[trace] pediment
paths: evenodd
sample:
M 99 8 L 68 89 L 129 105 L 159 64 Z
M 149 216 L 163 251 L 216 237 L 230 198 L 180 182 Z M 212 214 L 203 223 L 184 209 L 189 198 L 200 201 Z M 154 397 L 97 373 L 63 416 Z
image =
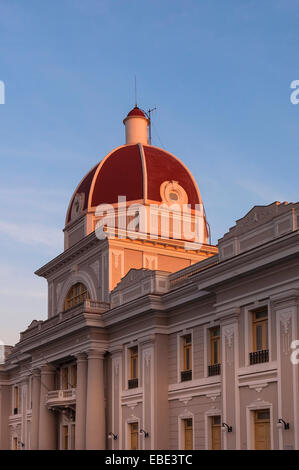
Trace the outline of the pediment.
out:
M 114 292 L 116 291 L 125 289 L 129 287 L 134 286 L 140 282 L 140 281 L 149 276 L 152 271 L 148 269 L 143 268 L 139 269 L 132 268 L 122 279 L 117 285 L 114 290 Z
M 289 210 L 292 204 L 275 202 L 271 204 L 266 206 L 255 206 L 242 218 L 236 221 L 236 225 L 230 228 L 228 233 L 225 234 L 223 238 L 229 238 L 232 236 L 236 236 L 240 235 L 267 223 L 267 222 Z

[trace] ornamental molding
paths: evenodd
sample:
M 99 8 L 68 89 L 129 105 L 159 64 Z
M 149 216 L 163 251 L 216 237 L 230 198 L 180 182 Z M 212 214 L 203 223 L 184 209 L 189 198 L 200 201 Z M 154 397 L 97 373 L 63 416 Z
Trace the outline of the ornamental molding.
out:
M 265 383 L 261 384 L 255 384 L 249 385 L 249 389 L 253 389 L 258 393 L 259 393 L 265 388 L 268 386 L 268 383 Z
M 235 330 L 234 326 L 229 326 L 231 327 L 224 327 L 223 334 L 224 332 L 224 337 L 227 342 L 228 347 L 231 348 L 233 343 L 234 332 Z
M 58 282 L 56 286 L 56 301 L 58 301 L 61 291 L 63 285 L 63 281 L 59 282 Z
M 99 277 L 100 261 L 98 260 L 96 261 L 91 264 L 90 263 L 90 267 L 94 273 L 98 281 Z
M 132 410 L 130 411 L 134 411 L 134 409 L 138 406 L 138 402 L 130 402 L 132 403 L 127 403 L 126 406 L 130 409 Z
M 206 397 L 211 399 L 214 402 L 215 401 L 217 397 L 221 396 L 221 393 L 219 392 L 213 392 L 215 393 L 210 393 L 206 394 Z
M 178 417 L 178 418 L 183 419 L 189 418 L 190 416 L 190 418 L 194 416 L 193 413 L 189 412 L 191 411 L 189 410 L 186 408 L 185 408 L 183 413 L 181 413 Z
M 150 366 L 151 362 L 152 353 L 151 350 L 147 350 L 145 351 L 144 352 L 144 358 L 145 366 L 148 367 Z
M 187 405 L 189 401 L 191 401 L 193 397 L 191 396 L 183 396 L 185 397 L 180 397 L 179 400 L 179 402 L 182 402 L 185 406 Z
M 129 271 L 122 279 L 113 290 L 112 292 L 114 292 L 125 289 L 132 286 L 136 286 L 138 284 L 144 279 L 152 276 L 152 271 L 148 269 L 142 268 L 141 269 L 131 268 Z
M 284 334 L 287 334 L 289 330 L 290 322 L 292 316 L 292 312 L 290 310 L 282 313 L 280 313 L 280 322 L 283 329 Z
M 186 192 L 184 188 L 176 181 L 172 180 L 173 181 L 165 181 L 161 184 L 160 189 L 160 194 L 162 201 L 162 203 L 169 205 L 173 205 L 175 204 L 180 205 L 187 204 L 188 202 L 188 197 Z
M 282 350 L 285 355 L 288 355 L 290 350 L 290 330 L 292 314 L 292 310 L 289 310 L 291 309 L 280 312 L 279 319 L 280 323 L 280 327 L 282 335 Z
M 120 364 L 120 359 L 118 358 L 119 359 L 114 359 L 114 372 L 115 376 L 118 376 L 119 372 Z
M 83 211 L 85 198 L 85 194 L 83 193 L 77 193 L 75 196 L 72 206 L 71 215 L 71 220 L 77 219 L 82 213 Z

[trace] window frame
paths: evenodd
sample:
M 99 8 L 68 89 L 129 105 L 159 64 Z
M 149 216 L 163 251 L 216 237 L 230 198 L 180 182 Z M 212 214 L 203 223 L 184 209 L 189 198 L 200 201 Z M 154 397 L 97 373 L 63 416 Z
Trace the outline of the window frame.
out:
M 187 329 L 189 330 L 184 330 L 178 333 L 177 334 L 177 383 L 189 383 L 194 380 L 194 338 L 193 329 Z M 188 336 L 191 335 L 191 369 L 189 369 L 192 373 L 192 379 L 187 381 L 182 381 L 181 378 L 181 372 L 185 372 L 184 365 L 184 337 Z
M 21 411 L 20 408 L 20 385 L 18 384 L 14 384 L 12 390 L 12 411 L 11 415 L 15 415 L 13 416 L 19 415 Z
M 272 312 L 270 306 L 270 300 L 257 301 L 245 307 L 244 318 L 244 332 L 245 354 L 245 361 L 244 363 L 245 367 L 267 367 L 267 364 L 271 363 L 273 359 L 272 336 Z M 250 353 L 253 352 L 252 312 L 263 308 L 267 308 L 268 316 L 268 342 L 269 356 L 269 360 L 270 361 L 254 365 L 250 365 Z
M 75 362 L 71 362 L 73 363 L 63 364 L 60 366 L 59 377 L 59 389 L 62 390 L 69 390 L 76 389 L 77 387 L 77 363 Z M 74 386 L 73 380 L 74 376 L 72 371 L 76 370 L 76 377 L 75 384 Z M 66 385 L 65 383 L 66 380 Z
M 267 308 L 266 310 L 266 316 L 260 319 L 256 319 L 256 315 L 265 311 L 264 308 L 260 308 L 262 309 L 257 309 L 252 311 L 251 313 L 252 329 L 252 352 L 257 352 L 263 350 L 269 349 L 269 317 Z M 257 326 L 261 326 L 260 325 L 262 326 L 262 336 L 261 340 L 262 344 L 262 348 L 258 349 L 257 346 Z
M 141 388 L 142 384 L 141 383 L 141 364 L 142 366 L 141 355 L 142 351 L 141 350 L 140 345 L 138 342 L 132 341 L 133 342 L 127 344 L 125 347 L 125 380 L 124 389 L 129 392 L 136 393 L 136 390 Z M 129 388 L 129 380 L 134 380 L 132 379 L 131 378 L 131 354 L 130 350 L 135 347 L 139 348 L 138 349 L 138 358 L 137 371 L 138 387 L 134 388 Z
M 139 356 L 138 345 L 129 348 L 130 356 L 129 379 L 139 379 L 139 373 L 138 375 L 139 369 Z M 136 359 L 136 363 L 134 367 L 134 362 Z M 134 375 L 134 368 L 136 372 Z
M 221 330 L 220 326 L 214 326 L 216 327 L 209 328 L 209 337 L 210 349 L 209 354 L 210 352 L 209 361 L 209 365 L 212 365 L 221 364 Z M 215 342 L 218 346 L 218 360 L 219 361 L 215 362 L 214 357 L 214 352 L 213 345 Z M 215 336 L 212 336 L 212 332 L 216 330 L 219 330 L 219 335 Z
M 192 351 L 193 347 L 192 340 L 192 335 L 190 334 L 186 334 L 188 335 L 183 336 L 183 367 L 182 371 L 186 372 L 187 371 L 192 371 L 192 365 L 193 367 L 192 358 Z M 191 367 L 187 367 L 187 362 L 189 361 Z M 188 338 L 190 338 L 190 342 L 189 343 L 185 340 Z M 187 358 L 188 355 L 188 360 Z
M 66 311 L 80 304 L 86 300 L 90 300 L 90 294 L 88 289 L 85 284 L 79 281 L 72 285 L 68 291 L 65 297 L 64 304 L 64 311 Z M 76 289 L 80 288 L 78 293 L 77 294 Z

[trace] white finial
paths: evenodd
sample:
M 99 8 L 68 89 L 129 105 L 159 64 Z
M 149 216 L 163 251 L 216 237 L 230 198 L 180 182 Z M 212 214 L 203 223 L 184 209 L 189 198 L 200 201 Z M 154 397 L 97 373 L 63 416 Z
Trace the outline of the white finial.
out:
M 126 144 L 132 144 L 141 143 L 147 146 L 148 142 L 148 128 L 149 120 L 146 116 L 145 113 L 136 106 L 128 113 L 128 114 L 124 121 L 126 133 Z

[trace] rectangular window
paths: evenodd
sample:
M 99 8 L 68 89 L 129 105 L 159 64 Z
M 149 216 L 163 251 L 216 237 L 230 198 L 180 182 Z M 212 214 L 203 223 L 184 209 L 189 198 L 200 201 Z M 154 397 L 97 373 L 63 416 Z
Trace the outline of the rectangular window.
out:
M 13 414 L 18 414 L 19 412 L 19 388 L 20 387 L 16 386 L 14 388 L 14 407 Z
M 129 349 L 130 358 L 130 362 L 129 366 L 130 372 L 128 383 L 128 388 L 130 389 L 139 387 L 138 386 L 138 346 L 136 346 Z
M 28 396 L 27 405 L 28 409 L 32 409 L 32 393 L 33 381 L 32 377 L 29 378 L 28 387 Z
M 268 316 L 267 309 L 264 310 L 253 312 L 253 343 L 254 351 L 258 351 L 268 349 Z
M 134 422 L 136 423 L 130 423 L 129 428 L 130 426 L 130 449 L 133 450 L 138 450 L 138 422 Z
M 221 448 L 221 416 L 212 416 L 211 420 L 212 440 L 212 450 L 220 450 Z
M 192 418 L 188 418 L 183 420 L 184 424 L 184 449 L 187 450 L 192 450 L 193 448 L 193 423 Z
M 250 355 L 250 364 L 255 364 L 259 363 L 268 362 L 269 360 L 268 332 L 268 313 L 267 308 L 263 308 L 252 312 L 252 340 L 253 351 Z
M 131 377 L 129 378 L 133 379 L 138 378 L 138 348 L 137 346 L 130 349 L 131 357 Z
M 76 388 L 77 386 L 77 365 L 75 364 L 71 366 L 71 386 L 72 388 Z
M 211 329 L 210 330 L 210 364 L 208 368 L 208 375 L 210 376 L 219 375 L 221 372 L 221 355 L 220 332 L 220 327 L 216 327 Z
M 190 333 L 182 338 L 183 340 L 183 362 L 182 366 L 183 366 L 181 373 L 181 381 L 193 380 L 192 379 L 192 337 Z
M 67 390 L 69 388 L 68 371 L 68 367 L 63 367 L 61 371 L 61 378 L 62 382 L 61 387 L 62 390 Z

